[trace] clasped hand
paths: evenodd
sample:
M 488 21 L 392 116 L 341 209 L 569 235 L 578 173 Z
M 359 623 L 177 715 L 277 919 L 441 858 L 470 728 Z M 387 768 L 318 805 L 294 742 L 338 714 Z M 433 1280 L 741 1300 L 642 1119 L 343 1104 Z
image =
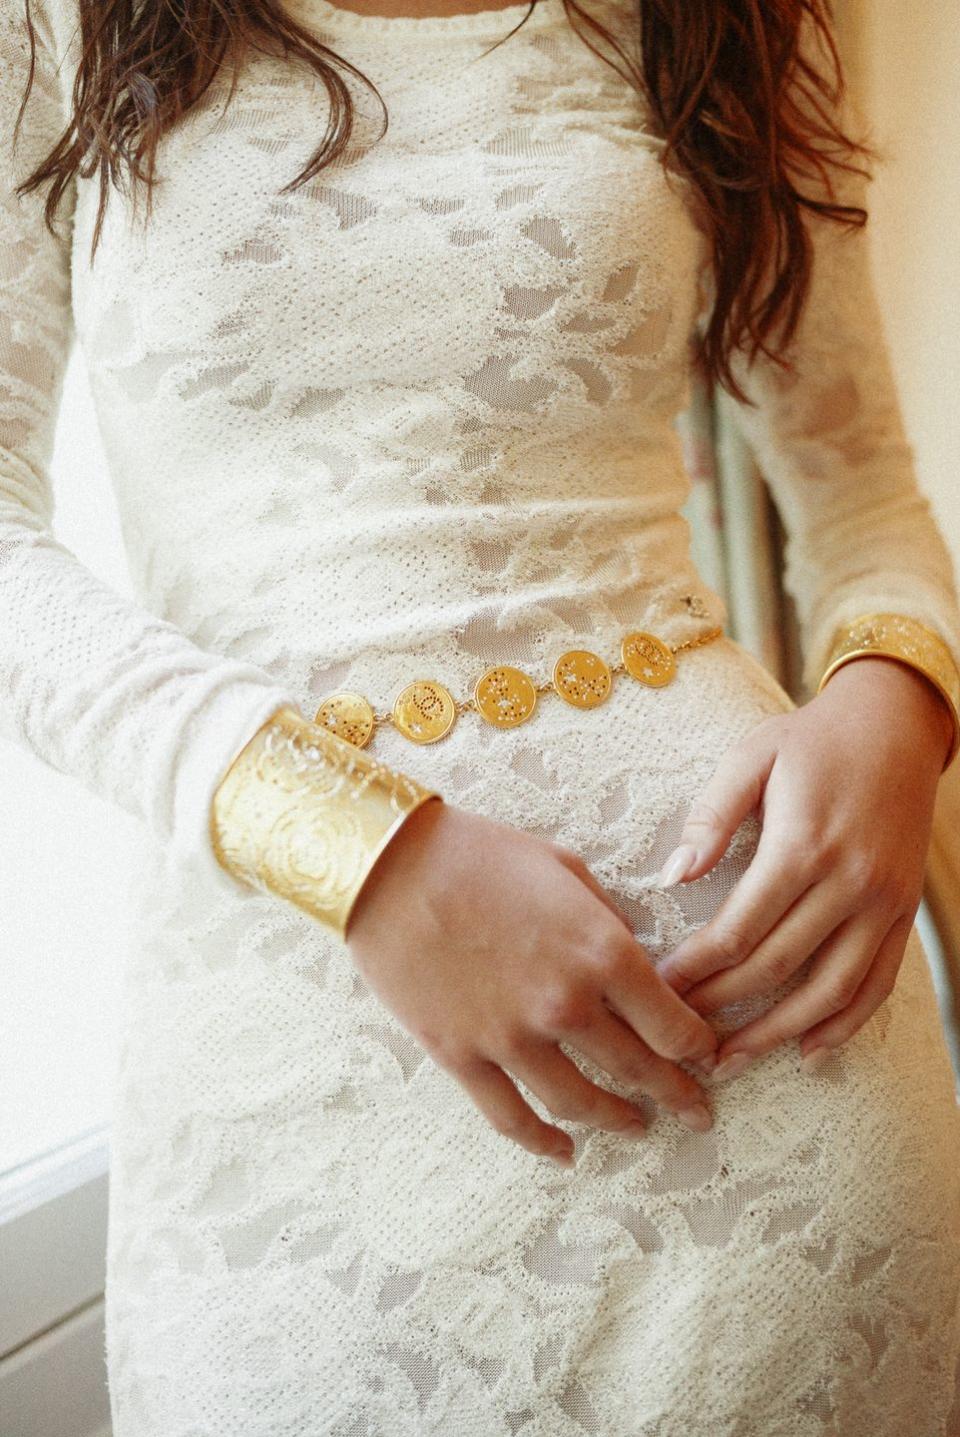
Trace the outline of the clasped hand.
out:
M 762 819 L 761 839 L 748 868 L 713 918 L 674 949 L 657 971 L 700 1015 L 775 989 L 809 964 L 801 982 L 760 1016 L 727 1036 L 717 1049 L 716 1077 L 731 1075 L 785 1041 L 798 1037 L 804 1066 L 815 1067 L 814 1049 L 835 1049 L 862 1027 L 893 990 L 921 896 L 937 786 L 953 730 L 946 704 L 925 676 L 896 660 L 870 656 L 842 665 L 817 697 L 797 709 L 764 719 L 725 755 L 687 817 L 679 846 L 663 866 L 663 877 L 688 882 L 705 874 L 720 859 L 738 825 L 753 811 Z M 689 860 L 680 880 L 684 849 Z
M 695 850 L 686 880 L 703 875 L 718 861 L 743 818 L 756 809 L 762 820 L 762 836 L 748 869 L 712 919 L 656 966 L 622 914 L 577 854 L 557 844 L 446 803 L 426 803 L 410 815 L 379 857 L 356 903 L 346 937 L 353 960 L 371 988 L 438 1065 L 458 1081 L 496 1132 L 533 1152 L 571 1161 L 574 1147 L 557 1117 L 642 1137 L 649 1119 L 634 1096 L 648 1095 L 697 1131 L 711 1126 L 705 1091 L 688 1067 L 723 1075 L 713 1061 L 738 1053 L 757 1056 L 801 1033 L 804 1050 L 843 1043 L 892 990 L 919 900 L 937 785 L 953 729 L 947 705 L 923 675 L 895 661 L 870 657 L 845 664 L 817 697 L 799 709 L 765 719 L 727 752 L 687 819 L 682 842 Z M 747 996 L 773 990 L 810 959 L 809 974 L 779 1003 L 720 1043 L 704 1014 Z M 632 1091 L 627 1098 L 590 1079 L 559 1045 L 564 1041 Z M 520 1079 L 547 1107 L 545 1120 L 522 1095 L 513 1079 Z

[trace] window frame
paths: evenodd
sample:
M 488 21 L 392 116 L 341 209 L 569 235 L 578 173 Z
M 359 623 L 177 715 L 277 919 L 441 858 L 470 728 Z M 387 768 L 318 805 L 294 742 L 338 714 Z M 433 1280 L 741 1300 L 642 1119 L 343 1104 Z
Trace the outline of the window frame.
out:
M 60 1437 L 68 1430 L 77 1437 L 110 1437 L 110 1414 L 104 1351 L 104 1293 L 109 1201 L 109 1127 L 100 1125 L 0 1175 L 0 1271 L 4 1296 L 0 1308 L 0 1430 L 22 1437 Z

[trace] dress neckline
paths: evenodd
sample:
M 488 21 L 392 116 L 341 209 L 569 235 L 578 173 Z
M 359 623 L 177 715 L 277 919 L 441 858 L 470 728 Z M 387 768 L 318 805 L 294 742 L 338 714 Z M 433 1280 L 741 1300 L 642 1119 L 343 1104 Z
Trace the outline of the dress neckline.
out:
M 330 0 L 301 0 L 298 9 L 320 19 L 330 28 L 397 34 L 413 38 L 425 34 L 505 34 L 519 22 L 530 8 L 530 0 L 515 0 L 506 6 L 440 16 L 384 15 L 362 13 L 334 3 Z M 546 11 L 563 11 L 562 0 L 536 0 L 525 28 L 538 22 Z

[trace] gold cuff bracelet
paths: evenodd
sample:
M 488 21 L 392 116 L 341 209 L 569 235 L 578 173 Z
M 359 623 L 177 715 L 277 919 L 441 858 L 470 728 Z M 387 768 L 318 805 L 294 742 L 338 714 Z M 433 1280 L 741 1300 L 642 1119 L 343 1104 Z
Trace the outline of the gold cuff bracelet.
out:
M 837 628 L 824 671 L 817 687 L 818 694 L 838 668 L 850 660 L 866 656 L 883 656 L 897 659 L 923 673 L 934 685 L 946 701 L 953 720 L 953 738 L 943 771 L 950 766 L 960 749 L 960 671 L 948 645 L 936 631 L 919 621 L 897 613 L 875 613 L 863 615 Z
M 263 724 L 235 758 L 218 784 L 211 807 L 210 832 L 216 859 L 233 876 L 251 887 L 283 897 L 344 937 L 356 899 L 375 861 L 409 815 L 428 799 L 442 796 L 393 770 L 307 719 L 288 704 L 282 706 Z

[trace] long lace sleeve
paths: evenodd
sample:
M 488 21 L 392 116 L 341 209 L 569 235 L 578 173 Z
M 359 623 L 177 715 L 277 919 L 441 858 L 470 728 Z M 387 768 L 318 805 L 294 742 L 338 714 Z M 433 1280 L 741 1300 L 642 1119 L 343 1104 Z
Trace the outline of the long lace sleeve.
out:
M 17 196 L 15 186 L 48 151 L 66 124 L 64 72 L 58 71 L 56 34 L 47 5 L 30 4 L 36 39 L 34 81 L 15 143 L 14 129 L 28 74 L 30 47 L 24 0 L 0 6 L 0 690 L 0 734 L 144 820 L 177 860 L 196 863 L 213 884 L 239 894 L 243 887 L 216 862 L 209 835 L 209 810 L 216 784 L 235 755 L 281 703 L 295 704 L 290 691 L 257 666 L 200 649 L 179 629 L 111 589 L 54 537 L 51 526 L 54 504 L 49 472 L 55 425 L 73 332 L 70 233 L 75 181 L 57 214 L 58 239 L 43 224 L 44 189 Z
M 787 535 L 783 581 L 796 602 L 803 649 L 803 683 L 814 692 L 838 626 L 866 613 L 895 612 L 925 623 L 943 638 L 960 665 L 960 615 L 950 554 L 925 494 L 918 487 L 914 453 L 906 435 L 871 264 L 867 227 L 849 228 L 807 211 L 814 252 L 812 284 L 804 315 L 786 351 L 796 370 L 788 375 L 762 354 L 750 367 L 741 351 L 734 356 L 732 371 L 757 408 L 730 401 L 733 416 L 750 445 L 777 504 Z M 829 166 L 838 201 L 868 208 L 869 178 Z M 866 132 L 862 113 L 846 91 L 838 107 L 843 131 L 862 139 Z M 808 193 L 825 194 L 808 179 L 801 187 Z M 827 55 L 818 38 L 816 55 Z

